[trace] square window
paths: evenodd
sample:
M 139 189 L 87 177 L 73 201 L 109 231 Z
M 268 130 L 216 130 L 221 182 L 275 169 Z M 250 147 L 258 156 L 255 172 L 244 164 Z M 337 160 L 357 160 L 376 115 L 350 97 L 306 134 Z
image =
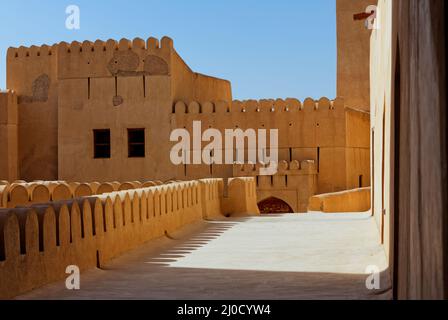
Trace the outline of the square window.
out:
M 110 129 L 95 129 L 94 131 L 93 129 L 94 139 L 94 158 L 97 159 L 107 159 L 111 157 L 110 131 Z
M 131 158 L 144 158 L 145 156 L 145 129 L 128 129 L 128 157 Z

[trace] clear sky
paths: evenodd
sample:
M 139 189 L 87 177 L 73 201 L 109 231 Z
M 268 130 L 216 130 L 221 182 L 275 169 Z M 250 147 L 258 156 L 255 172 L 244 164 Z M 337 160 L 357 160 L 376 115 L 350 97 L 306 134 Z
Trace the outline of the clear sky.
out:
M 295 97 L 301 99 L 308 97 L 320 98 L 324 95 L 334 99 L 336 92 L 336 33 L 335 0 L 70 0 L 0 0 L 1 5 L 0 16 L 0 88 L 6 88 L 6 50 L 10 46 L 51 44 L 62 41 L 101 40 L 139 37 L 145 39 L 151 36 L 160 38 L 166 35 L 172 38 L 177 51 L 194 71 L 230 80 L 232 84 L 234 99 L 280 98 Z M 80 30 L 65 29 L 66 7 L 73 4 L 78 5 L 81 11 Z

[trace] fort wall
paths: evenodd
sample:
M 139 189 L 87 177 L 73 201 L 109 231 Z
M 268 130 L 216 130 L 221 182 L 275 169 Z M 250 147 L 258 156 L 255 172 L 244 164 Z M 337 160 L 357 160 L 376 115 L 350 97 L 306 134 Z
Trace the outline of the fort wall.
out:
M 222 203 L 223 199 L 221 179 L 210 180 L 183 182 L 147 188 L 114 192 L 98 196 L 82 198 L 45 204 L 37 204 L 27 208 L 0 210 L 0 294 L 0 298 L 10 298 L 41 286 L 67 277 L 66 268 L 72 265 L 78 266 L 81 271 L 104 266 L 112 259 L 153 239 L 167 235 L 189 224 L 198 222 L 205 218 L 223 218 Z M 238 212 L 241 198 L 247 190 L 254 193 L 253 178 L 231 180 L 229 187 L 229 196 L 226 200 L 227 210 Z M 256 208 L 255 197 L 244 199 L 247 207 Z M 254 215 L 258 212 L 246 212 Z
M 14 90 L 18 98 L 18 134 L 19 146 L 18 153 L 20 173 L 20 177 L 30 181 L 38 179 L 57 180 L 57 157 L 58 143 L 57 139 L 58 125 L 58 103 L 57 46 L 48 46 L 44 45 L 40 47 L 34 46 L 7 49 L 7 88 Z
M 296 160 L 289 162 L 283 160 L 278 163 L 278 172 L 274 175 L 260 175 L 260 168 L 265 165 L 259 164 L 238 164 L 234 165 L 233 175 L 236 177 L 255 177 L 257 192 L 257 198 L 259 202 L 272 197 L 279 199 L 287 203 L 295 213 L 306 213 L 308 209 L 309 198 L 317 193 L 317 167 L 313 160 L 309 160 L 300 162 Z
M 18 179 L 19 170 L 18 157 L 18 119 L 17 96 L 13 91 L 8 91 L 6 92 L 0 92 L 0 168 L 0 180 L 14 180 Z
M 337 28 L 337 95 L 344 98 L 348 107 L 369 111 L 370 107 L 370 74 L 369 70 L 370 56 L 370 39 L 371 31 L 366 28 L 363 21 L 354 21 L 353 16 L 359 13 L 366 12 L 367 6 L 376 4 L 376 1 L 368 0 L 336 0 Z
M 279 145 L 279 161 L 300 161 L 313 160 L 316 164 L 318 173 L 317 182 L 317 193 L 325 193 L 345 190 L 350 186 L 357 187 L 361 176 L 362 186 L 368 186 L 370 181 L 369 132 L 369 117 L 368 113 L 352 109 L 346 108 L 343 100 L 338 98 L 334 100 L 323 98 L 316 100 L 308 98 L 303 103 L 296 99 L 292 99 L 233 101 L 230 105 L 224 101 L 202 102 L 194 101 L 190 103 L 179 101 L 174 105 L 171 117 L 171 130 L 184 127 L 193 138 L 193 121 L 200 121 L 204 132 L 208 128 L 218 129 L 224 138 L 226 129 L 242 129 L 269 130 L 278 129 Z M 233 177 L 233 165 L 199 165 L 177 166 L 177 175 L 178 179 L 188 179 L 214 176 Z M 237 150 L 235 144 L 233 152 L 235 162 L 237 153 L 244 153 L 247 162 L 249 148 L 246 141 L 245 150 Z M 191 143 L 190 155 L 196 151 Z M 257 158 L 257 162 L 266 162 L 265 159 Z M 201 148 L 205 147 L 209 142 L 203 142 Z M 230 151 L 222 147 L 223 154 Z

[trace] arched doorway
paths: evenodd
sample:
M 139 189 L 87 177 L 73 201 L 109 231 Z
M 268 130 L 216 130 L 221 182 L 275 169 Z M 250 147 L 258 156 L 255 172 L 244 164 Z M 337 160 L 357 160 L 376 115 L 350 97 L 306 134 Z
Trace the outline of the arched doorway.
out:
M 258 206 L 261 214 L 277 214 L 292 213 L 294 212 L 292 208 L 284 201 L 274 197 L 272 197 L 262 201 L 258 204 Z

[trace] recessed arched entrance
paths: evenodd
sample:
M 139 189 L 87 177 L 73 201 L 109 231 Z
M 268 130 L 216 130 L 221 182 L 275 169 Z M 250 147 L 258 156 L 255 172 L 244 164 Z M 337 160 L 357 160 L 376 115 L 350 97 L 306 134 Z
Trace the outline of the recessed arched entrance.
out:
M 280 199 L 273 197 L 272 197 L 262 201 L 258 204 L 258 206 L 261 214 L 277 214 L 292 213 L 294 212 L 292 208 L 284 201 Z

